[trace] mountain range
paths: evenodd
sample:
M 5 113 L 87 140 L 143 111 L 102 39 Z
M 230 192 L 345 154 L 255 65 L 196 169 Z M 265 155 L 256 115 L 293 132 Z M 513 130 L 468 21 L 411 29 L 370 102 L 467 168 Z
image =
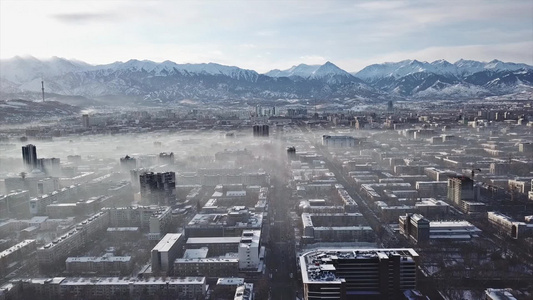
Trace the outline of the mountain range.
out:
M 357 72 L 349 73 L 329 61 L 322 65 L 311 65 L 301 64 L 285 70 L 272 70 L 262 75 L 255 71 L 213 63 L 193 64 L 179 64 L 169 61 L 160 62 L 132 60 L 101 65 L 91 65 L 81 61 L 53 57 L 47 60 L 19 56 L 0 61 L 0 100 L 24 97 L 35 97 L 41 89 L 41 80 L 45 81 L 46 92 L 62 96 L 76 96 L 104 100 L 118 97 L 147 102 L 169 102 L 187 99 L 214 100 L 279 99 L 364 99 L 373 100 L 404 99 L 455 99 L 478 98 L 530 91 L 533 86 L 533 66 L 499 61 L 482 62 L 470 60 L 460 60 L 452 64 L 444 60 L 438 60 L 430 63 L 413 60 L 370 65 Z

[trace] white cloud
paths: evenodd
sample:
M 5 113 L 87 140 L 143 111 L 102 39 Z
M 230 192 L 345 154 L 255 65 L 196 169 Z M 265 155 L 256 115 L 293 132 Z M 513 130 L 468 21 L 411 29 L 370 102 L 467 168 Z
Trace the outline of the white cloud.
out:
M 360 1 L 356 2 L 338 1 L 285 2 L 258 1 L 0 1 L 0 58 L 29 54 L 39 57 L 57 56 L 75 58 L 93 63 L 105 63 L 134 58 L 158 61 L 171 60 L 178 62 L 219 62 L 262 71 L 277 68 L 284 69 L 299 63 L 321 64 L 328 60 L 349 71 L 360 69 L 368 64 L 412 58 L 423 60 L 447 59 L 452 61 L 462 58 L 484 60 L 499 59 L 533 64 L 533 4 L 532 0 L 500 1 Z

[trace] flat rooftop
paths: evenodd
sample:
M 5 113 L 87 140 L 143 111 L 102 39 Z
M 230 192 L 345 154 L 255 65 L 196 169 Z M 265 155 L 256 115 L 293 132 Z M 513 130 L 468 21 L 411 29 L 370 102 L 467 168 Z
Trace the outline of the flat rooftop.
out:
M 180 233 L 169 233 L 164 236 L 152 250 L 152 251 L 167 252 L 174 246 L 177 241 L 181 238 L 182 234 Z
M 187 239 L 186 244 L 190 245 L 193 244 L 236 244 L 240 243 L 241 238 L 240 236 L 238 237 L 191 237 Z
M 303 254 L 299 257 L 303 283 L 316 282 L 320 282 L 336 284 L 341 283 L 344 279 L 335 275 L 336 270 L 333 261 L 342 260 L 354 260 L 377 259 L 386 259 L 392 255 L 402 255 L 402 261 L 411 262 L 418 258 L 418 254 L 411 248 L 372 249 L 344 249 L 317 249 Z

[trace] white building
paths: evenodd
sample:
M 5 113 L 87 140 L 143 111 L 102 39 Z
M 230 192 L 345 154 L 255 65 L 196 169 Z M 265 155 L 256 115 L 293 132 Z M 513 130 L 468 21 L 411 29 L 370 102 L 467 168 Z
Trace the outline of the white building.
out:
M 174 261 L 178 256 L 181 249 L 184 243 L 184 236 L 179 233 L 169 233 L 164 236 L 159 242 L 151 251 L 152 269 L 154 273 L 160 272 L 161 271 L 169 273 L 172 272 L 173 265 Z
M 245 230 L 242 234 L 238 249 L 239 269 L 244 270 L 257 270 L 261 262 L 262 258 L 262 253 L 260 245 L 261 230 Z
M 253 300 L 253 283 L 245 283 L 242 285 L 238 286 L 235 293 L 234 300 Z

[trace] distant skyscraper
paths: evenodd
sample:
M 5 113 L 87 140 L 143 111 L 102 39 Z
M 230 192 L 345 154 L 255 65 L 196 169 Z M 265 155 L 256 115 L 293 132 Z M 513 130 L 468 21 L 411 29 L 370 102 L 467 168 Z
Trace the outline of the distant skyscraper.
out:
M 123 171 L 127 171 L 129 172 L 131 170 L 136 169 L 137 165 L 137 163 L 136 159 L 127 155 L 125 157 L 121 158 L 120 159 L 120 164 Z
M 90 124 L 89 120 L 89 116 L 88 114 L 84 114 L 82 115 L 82 119 L 83 127 L 85 128 L 89 128 Z
M 174 203 L 176 199 L 175 187 L 176 185 L 176 178 L 174 172 L 157 173 L 150 172 L 139 175 L 141 197 L 143 202 L 147 204 L 169 205 Z
M 27 145 L 22 147 L 22 153 L 24 164 L 29 168 L 33 169 L 37 167 L 37 159 L 36 146 L 32 145 L 33 144 L 29 144 Z
M 253 125 L 253 136 L 256 137 L 268 137 L 269 135 L 269 125 Z
M 37 166 L 40 170 L 49 175 L 55 176 L 59 175 L 61 171 L 60 162 L 60 158 L 39 158 L 41 159 L 37 159 Z
M 163 152 L 159 154 L 159 163 L 162 164 L 174 164 L 174 156 L 173 152 L 167 153 L 165 152 Z
M 297 160 L 296 151 L 296 149 L 293 145 L 292 147 L 288 147 L 287 150 L 288 159 L 291 161 L 293 160 Z

